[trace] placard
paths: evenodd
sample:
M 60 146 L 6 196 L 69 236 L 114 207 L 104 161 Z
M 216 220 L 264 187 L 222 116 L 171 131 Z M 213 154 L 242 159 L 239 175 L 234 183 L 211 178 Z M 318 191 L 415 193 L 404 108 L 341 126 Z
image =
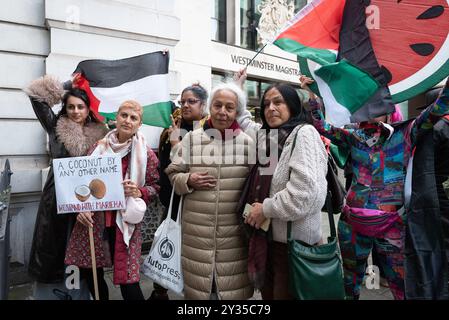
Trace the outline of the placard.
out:
M 53 164 L 56 192 L 58 214 L 83 212 L 90 211 L 104 211 L 126 209 L 123 185 L 121 157 L 117 155 L 103 155 L 101 156 L 92 156 L 54 159 Z

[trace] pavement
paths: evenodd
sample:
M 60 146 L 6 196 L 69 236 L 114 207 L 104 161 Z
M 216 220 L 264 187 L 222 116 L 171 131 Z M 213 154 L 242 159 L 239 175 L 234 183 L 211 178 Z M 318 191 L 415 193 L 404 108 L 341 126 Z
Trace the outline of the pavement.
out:
M 364 284 L 361 291 L 360 300 L 394 300 L 388 287 L 379 286 L 370 290 Z M 34 300 L 33 295 L 33 287 L 31 281 L 23 284 L 10 287 L 9 296 L 8 295 L 9 300 Z M 110 300 L 122 300 L 119 286 L 115 286 L 112 281 L 112 271 L 106 269 L 105 276 L 109 288 Z M 142 274 L 140 283 L 145 299 L 150 296 L 153 289 L 153 283 L 151 279 Z M 323 213 L 322 217 L 323 233 L 323 237 L 327 237 L 328 234 L 330 234 L 327 214 Z M 175 294 L 174 292 L 168 291 L 169 298 L 172 300 L 184 300 L 181 296 Z M 251 299 L 254 300 L 261 300 L 260 292 L 256 292 Z M 335 214 L 335 222 L 337 226 L 339 216 Z
M 8 300 L 34 300 L 32 283 L 27 283 L 25 284 L 19 285 L 11 287 L 9 293 Z M 370 290 L 363 287 L 361 293 L 360 300 L 393 300 L 390 290 L 387 288 L 380 286 L 380 289 L 372 289 Z M 119 286 L 115 286 L 112 282 L 112 272 L 108 272 L 104 274 L 108 284 L 110 296 L 110 300 L 122 300 Z M 153 289 L 153 283 L 150 279 L 143 275 L 142 274 L 141 286 L 145 299 L 150 296 Z M 169 290 L 168 293 L 170 300 L 183 300 L 182 297 Z M 249 300 L 261 300 L 260 292 L 255 292 L 254 296 Z

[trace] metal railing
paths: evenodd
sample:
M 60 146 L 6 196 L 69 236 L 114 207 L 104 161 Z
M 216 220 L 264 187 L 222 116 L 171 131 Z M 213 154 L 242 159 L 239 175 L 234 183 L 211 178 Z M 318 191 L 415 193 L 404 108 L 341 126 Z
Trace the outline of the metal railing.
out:
M 10 255 L 9 233 L 10 235 L 9 226 L 10 225 L 9 208 L 10 197 L 11 191 L 10 178 L 12 174 L 10 167 L 9 161 L 7 158 L 4 169 L 0 177 L 0 300 L 7 300 L 9 288 L 8 278 Z

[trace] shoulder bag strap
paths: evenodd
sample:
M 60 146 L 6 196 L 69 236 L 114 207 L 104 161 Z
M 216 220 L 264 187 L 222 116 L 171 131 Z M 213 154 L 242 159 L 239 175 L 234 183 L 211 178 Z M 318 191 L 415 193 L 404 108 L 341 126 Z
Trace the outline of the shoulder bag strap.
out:
M 330 190 L 328 188 L 327 193 L 326 200 L 326 204 L 329 222 L 331 237 L 336 238 L 336 230 L 335 223 L 333 215 L 332 204 L 331 197 L 332 199 L 332 194 Z
M 330 190 L 327 190 L 326 203 L 327 210 L 328 212 L 328 216 L 330 228 L 331 236 L 332 237 L 336 238 L 336 230 L 332 207 L 331 198 L 332 196 Z M 291 234 L 292 222 L 288 220 L 287 225 L 287 241 L 292 240 Z M 292 147 L 291 156 L 292 154 L 296 144 L 297 134 L 302 127 L 303 126 L 301 126 L 295 135 Z
M 292 147 L 290 155 L 290 159 L 292 155 L 295 147 L 296 145 L 297 139 L 297 135 L 298 133 L 304 125 L 301 125 L 297 131 L 296 132 L 293 140 Z M 288 221 L 287 224 L 287 241 L 288 241 L 292 240 L 291 233 L 292 225 L 292 221 Z M 291 170 L 289 173 L 289 177 L 290 179 Z
M 179 201 L 177 217 L 176 221 L 178 225 L 181 225 L 181 219 L 182 211 L 184 196 L 181 196 Z

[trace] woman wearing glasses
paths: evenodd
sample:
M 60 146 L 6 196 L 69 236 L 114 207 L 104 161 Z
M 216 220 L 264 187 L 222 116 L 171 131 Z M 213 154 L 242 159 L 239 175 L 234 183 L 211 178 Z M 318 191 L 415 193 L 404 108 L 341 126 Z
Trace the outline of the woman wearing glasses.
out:
M 172 147 L 181 140 L 177 139 L 170 140 L 170 136 L 175 129 L 181 129 L 189 132 L 196 128 L 201 126 L 205 121 L 207 117 L 206 106 L 208 95 L 207 91 L 199 84 L 194 84 L 185 88 L 182 92 L 179 104 L 181 108 L 177 108 L 172 115 L 172 126 L 161 133 L 158 156 L 160 161 L 159 171 L 160 177 L 160 188 L 159 198 L 161 202 L 165 207 L 164 219 L 166 217 L 170 201 L 170 197 L 172 192 L 172 187 L 168 177 L 164 171 L 170 164 L 170 155 Z M 167 290 L 154 282 L 154 289 L 150 297 L 151 300 L 168 300 Z M 180 196 L 174 194 L 173 207 L 172 212 L 177 213 Z

